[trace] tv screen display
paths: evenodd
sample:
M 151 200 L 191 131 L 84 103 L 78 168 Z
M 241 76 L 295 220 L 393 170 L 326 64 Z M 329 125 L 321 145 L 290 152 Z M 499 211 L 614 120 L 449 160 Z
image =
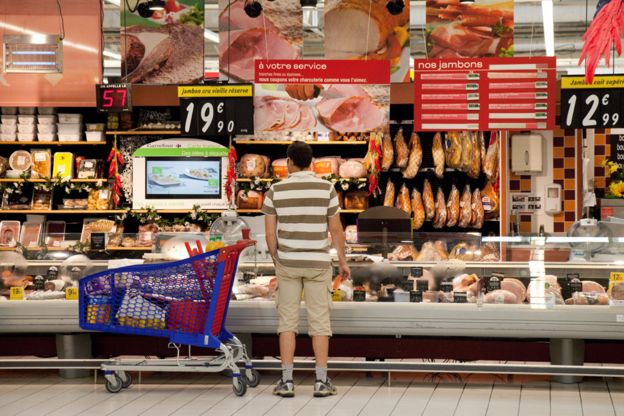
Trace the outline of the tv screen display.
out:
M 181 158 L 146 158 L 146 197 L 164 199 L 187 199 L 191 198 L 208 199 L 220 199 L 222 190 L 221 183 L 221 158 L 217 157 L 212 158 L 206 157 L 196 158 L 185 157 Z

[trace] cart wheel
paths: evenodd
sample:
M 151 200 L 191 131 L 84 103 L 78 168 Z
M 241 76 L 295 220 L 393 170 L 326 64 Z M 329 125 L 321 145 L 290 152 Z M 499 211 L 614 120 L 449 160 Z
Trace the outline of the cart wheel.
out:
M 251 369 L 245 371 L 246 384 L 250 387 L 254 388 L 258 386 L 260 382 L 260 375 L 257 369 Z
M 233 390 L 235 395 L 239 397 L 246 395 L 247 387 L 246 381 L 239 377 L 235 377 L 234 379 L 233 377 Z
M 122 387 L 125 389 L 131 386 L 131 385 L 133 381 L 132 377 L 130 373 L 123 371 L 125 372 L 121 372 L 122 376 L 120 376 L 120 377 L 122 381 Z
M 114 383 L 110 382 L 107 378 L 106 383 L 106 390 L 110 393 L 117 393 L 122 390 L 123 386 L 122 380 L 117 374 L 114 375 L 115 381 Z

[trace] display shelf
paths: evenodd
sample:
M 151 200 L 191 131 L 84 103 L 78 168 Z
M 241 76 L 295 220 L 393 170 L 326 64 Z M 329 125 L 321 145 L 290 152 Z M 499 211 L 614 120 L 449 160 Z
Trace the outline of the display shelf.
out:
M 284 141 L 250 140 L 235 140 L 235 144 L 248 145 L 289 145 L 294 141 Z M 364 145 L 368 143 L 368 141 L 305 141 L 305 143 L 312 145 Z
M 45 179 L 32 179 L 28 178 L 24 179 L 20 178 L 0 178 L 0 182 L 17 183 L 25 182 L 30 183 L 42 183 L 49 182 Z M 104 182 L 108 182 L 112 180 L 104 178 L 100 178 L 98 179 L 72 179 L 67 182 L 76 183 L 96 183 L 101 181 Z M 52 183 L 55 185 L 58 183 L 54 182 Z
M 122 131 L 106 131 L 106 135 L 112 136 L 119 135 L 123 135 L 127 136 L 134 135 L 149 135 L 162 136 L 169 135 L 173 136 L 177 135 L 181 135 L 181 131 L 177 130 L 126 130 Z
M 13 141 L 9 142 L 5 141 L 0 141 L 0 145 L 9 146 L 93 146 L 104 145 L 108 143 L 105 141 Z
M 518 262 L 503 261 L 495 262 L 485 262 L 469 261 L 465 262 L 458 260 L 448 260 L 450 261 L 430 262 L 400 261 L 390 261 L 390 263 L 402 268 L 417 267 L 426 267 L 447 268 L 451 269 L 460 268 L 472 269 L 479 268 L 483 269 L 502 270 L 516 269 L 529 270 L 537 267 L 556 270 L 568 270 L 571 272 L 578 270 L 619 270 L 624 269 L 624 264 L 618 264 L 602 262 L 544 262 L 540 261 Z M 608 272 L 604 278 L 609 277 Z
M 108 247 L 102 250 L 87 250 L 87 252 L 92 252 L 115 251 L 150 251 L 154 248 L 151 246 L 147 247 L 143 246 L 138 246 L 134 247 Z M 68 247 L 48 247 L 44 250 L 51 251 L 61 251 L 59 252 L 67 251 L 71 251 L 72 246 Z M 31 252 L 41 251 L 45 249 L 42 247 L 25 247 L 24 250 Z M 0 251 L 16 251 L 16 247 L 0 247 Z
M 4 209 L 0 210 L 0 214 L 40 214 L 44 215 L 65 214 L 81 214 L 85 215 L 96 214 L 120 214 L 126 212 L 125 210 L 74 210 L 70 209 L 64 210 L 24 210 Z
M 237 178 L 236 181 L 241 183 L 246 182 L 258 181 L 263 182 L 271 182 L 275 181 L 275 178 L 256 178 L 258 179 L 252 178 Z M 368 178 L 358 178 L 356 179 L 360 182 L 366 182 Z M 350 180 L 355 179 L 357 178 L 342 178 L 340 179 Z M 281 177 L 280 180 L 282 180 Z

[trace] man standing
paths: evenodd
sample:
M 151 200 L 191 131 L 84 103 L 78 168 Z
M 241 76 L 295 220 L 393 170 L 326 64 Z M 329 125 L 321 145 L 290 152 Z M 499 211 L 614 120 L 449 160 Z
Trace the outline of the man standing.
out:
M 332 334 L 330 324 L 332 272 L 328 230 L 338 255 L 340 272 L 343 280 L 351 276 L 345 254 L 345 237 L 339 213 L 338 197 L 332 183 L 316 177 L 311 168 L 313 156 L 311 147 L 303 142 L 295 141 L 287 149 L 289 177 L 284 181 L 274 184 L 266 194 L 262 211 L 265 215 L 266 238 L 269 251 L 273 259 L 278 283 L 276 301 L 279 317 L 278 329 L 283 375 L 272 393 L 284 397 L 294 397 L 293 367 L 296 339 L 299 323 L 299 307 L 303 290 L 309 324 L 308 333 L 312 340 L 316 363 L 316 381 L 314 387 L 314 397 L 324 397 L 336 394 L 336 390 L 327 376 L 329 338 Z

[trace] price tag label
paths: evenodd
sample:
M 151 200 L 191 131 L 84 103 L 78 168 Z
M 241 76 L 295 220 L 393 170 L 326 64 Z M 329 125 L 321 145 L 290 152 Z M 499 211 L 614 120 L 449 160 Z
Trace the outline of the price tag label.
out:
M 25 299 L 25 295 L 24 288 L 22 287 L 11 287 L 10 290 L 10 300 L 23 300 Z
M 66 300 L 78 300 L 79 292 L 78 288 L 74 287 L 69 287 L 71 288 L 66 288 L 65 292 L 65 296 Z
M 624 80 L 624 76 L 617 75 L 613 76 L 596 76 L 591 84 L 586 84 L 583 77 L 562 77 L 561 105 L 562 123 L 564 128 L 618 128 L 624 126 Z
M 100 84 L 96 85 L 96 106 L 99 112 L 112 112 L 131 111 L 132 109 L 130 91 L 131 93 L 131 84 L 119 83 L 117 84 Z
M 182 135 L 195 137 L 226 136 L 240 134 L 253 134 L 253 86 L 249 84 L 229 84 L 225 85 L 197 86 L 178 86 L 178 94 L 180 101 Z

